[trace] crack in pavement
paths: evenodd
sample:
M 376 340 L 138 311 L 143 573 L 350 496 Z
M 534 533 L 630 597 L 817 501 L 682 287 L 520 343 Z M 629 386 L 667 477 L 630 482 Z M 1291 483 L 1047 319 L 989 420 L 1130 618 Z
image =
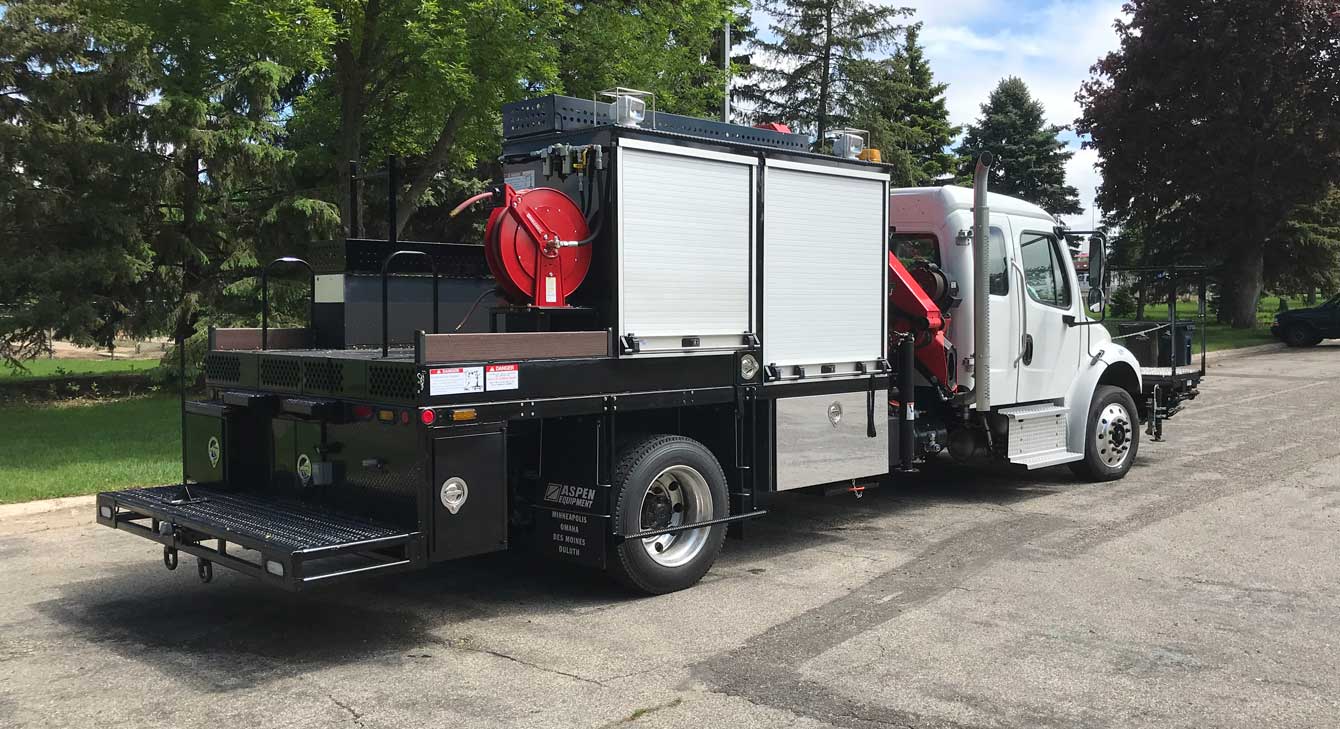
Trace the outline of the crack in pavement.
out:
M 1011 553 L 1054 532 L 1077 526 L 1074 520 L 1048 515 L 1027 514 L 984 524 L 935 543 L 913 559 L 882 574 L 844 596 L 777 625 L 754 638 L 740 648 L 713 657 L 693 667 L 694 672 L 719 692 L 844 727 L 955 727 L 961 725 L 934 721 L 917 714 L 855 700 L 800 675 L 794 667 L 826 650 L 892 620 L 943 595 Z
M 328 694 L 328 697 L 338 706 L 349 714 L 353 722 L 358 726 L 363 726 L 362 718 L 362 714 L 347 704 L 341 701 L 332 694 Z
M 478 647 L 466 644 L 461 641 L 455 641 L 434 636 L 428 636 L 430 642 L 455 650 L 484 654 L 507 660 L 524 666 L 545 672 L 566 677 L 605 688 L 606 684 L 602 681 L 534 663 L 503 652 L 483 647 Z

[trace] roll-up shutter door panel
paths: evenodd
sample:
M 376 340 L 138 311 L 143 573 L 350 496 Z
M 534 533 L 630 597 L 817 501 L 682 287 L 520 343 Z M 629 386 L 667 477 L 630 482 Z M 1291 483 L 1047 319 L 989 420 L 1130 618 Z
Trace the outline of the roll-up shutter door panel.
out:
M 875 361 L 884 355 L 885 268 L 887 181 L 768 166 L 765 179 L 763 282 L 764 314 L 762 334 L 765 362 L 782 366 Z
M 752 198 L 754 167 L 749 164 L 622 147 L 620 161 L 621 254 L 620 259 L 620 333 L 634 333 L 639 339 L 652 340 L 647 349 L 678 348 L 680 337 L 702 337 L 702 346 L 739 345 L 741 333 L 751 330 L 751 253 L 754 221 Z

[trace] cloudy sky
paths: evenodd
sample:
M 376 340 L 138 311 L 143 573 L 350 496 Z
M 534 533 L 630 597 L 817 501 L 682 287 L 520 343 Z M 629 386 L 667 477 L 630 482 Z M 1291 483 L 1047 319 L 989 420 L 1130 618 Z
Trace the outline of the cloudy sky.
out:
M 1093 62 L 1118 45 L 1113 23 L 1120 14 L 1122 0 L 876 0 L 885 4 L 915 8 L 914 21 L 923 22 L 921 39 L 938 81 L 949 84 L 947 99 L 952 123 L 961 125 L 974 121 L 985 98 L 1004 76 L 1020 76 L 1046 108 L 1050 123 L 1070 125 L 1080 113 L 1074 97 Z M 1080 149 L 1079 141 L 1072 132 L 1063 137 L 1077 153 L 1067 167 L 1068 183 L 1078 188 L 1085 212 L 1066 221 L 1074 228 L 1088 228 L 1091 222 L 1093 192 L 1100 179 L 1093 167 L 1097 154 Z M 756 25 L 766 33 L 767 20 L 757 16 Z

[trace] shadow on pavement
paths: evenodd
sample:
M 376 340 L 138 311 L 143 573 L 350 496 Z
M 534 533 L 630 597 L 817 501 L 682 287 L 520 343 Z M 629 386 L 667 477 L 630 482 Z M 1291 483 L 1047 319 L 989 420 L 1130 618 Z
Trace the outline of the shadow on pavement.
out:
M 160 567 L 156 552 L 146 549 L 144 562 L 113 567 L 96 578 L 67 585 L 61 598 L 36 605 L 36 609 L 68 630 L 71 636 L 156 668 L 172 680 L 188 682 L 200 690 L 220 692 L 252 688 L 322 668 L 370 659 L 405 660 L 408 655 L 469 639 L 462 626 L 467 621 L 525 614 L 581 613 L 637 598 L 599 574 L 533 559 L 526 549 L 440 564 L 420 572 L 388 576 L 346 586 L 300 594 L 284 593 L 224 570 L 210 586 L 197 583 L 189 559 L 173 574 Z M 776 496 L 768 517 L 750 527 L 745 541 L 729 540 L 723 563 L 774 556 L 842 540 L 841 531 L 883 530 L 875 521 L 900 511 L 943 503 L 1010 504 L 1046 495 L 1073 483 L 1067 471 L 1012 475 L 945 464 L 931 472 L 901 477 L 859 500 L 848 495 L 826 497 L 805 492 Z

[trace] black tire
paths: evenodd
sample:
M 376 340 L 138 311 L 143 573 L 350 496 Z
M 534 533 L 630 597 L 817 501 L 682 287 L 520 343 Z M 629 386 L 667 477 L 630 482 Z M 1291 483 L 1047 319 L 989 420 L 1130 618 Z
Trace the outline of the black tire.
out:
M 705 489 L 710 498 L 710 513 L 694 513 L 687 507 L 677 511 L 684 523 L 729 516 L 729 502 L 725 475 L 715 456 L 704 445 L 686 437 L 671 435 L 655 435 L 632 442 L 621 450 L 614 473 L 613 487 L 617 495 L 613 514 L 621 534 L 634 534 L 660 526 L 656 517 L 664 517 L 667 511 L 657 511 L 656 497 L 666 494 L 664 483 L 669 479 L 669 489 L 680 491 L 682 499 L 688 499 L 690 488 L 695 494 Z M 611 575 L 630 588 L 649 594 L 664 594 L 692 586 L 706 574 L 720 553 L 726 532 L 726 524 L 680 533 L 673 540 L 665 540 L 667 559 L 678 544 L 688 557 L 682 564 L 666 566 L 650 555 L 657 545 L 640 539 L 627 540 L 612 547 L 608 562 Z M 693 474 L 701 475 L 701 481 L 681 488 L 675 477 L 680 474 L 690 481 L 695 481 Z M 644 509 L 650 509 L 651 520 L 644 529 Z M 654 499 L 650 507 L 644 502 L 649 495 Z M 700 508 L 707 505 L 698 499 Z
M 1310 326 L 1304 323 L 1293 323 L 1286 326 L 1282 333 L 1282 339 L 1287 346 L 1294 347 L 1310 347 L 1319 344 L 1322 340 Z
M 1071 471 L 1081 478 L 1096 482 L 1110 481 L 1122 478 L 1128 473 L 1137 456 L 1140 438 L 1140 426 L 1136 404 L 1130 393 L 1121 388 L 1102 384 L 1095 391 L 1089 410 L 1085 434 L 1085 459 L 1070 464 Z M 1114 419 L 1109 417 L 1114 411 L 1110 407 L 1124 409 L 1124 423 L 1121 415 Z M 1120 461 L 1113 462 L 1118 456 L 1113 454 L 1114 445 L 1119 451 Z

